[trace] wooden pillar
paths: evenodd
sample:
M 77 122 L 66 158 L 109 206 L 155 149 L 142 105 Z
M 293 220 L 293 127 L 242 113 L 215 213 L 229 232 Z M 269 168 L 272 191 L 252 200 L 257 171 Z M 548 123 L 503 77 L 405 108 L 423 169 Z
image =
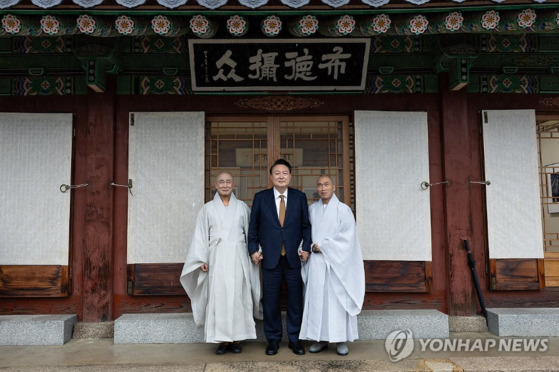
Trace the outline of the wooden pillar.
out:
M 468 96 L 465 89 L 454 91 L 449 91 L 449 80 L 447 74 L 440 74 L 441 117 L 443 152 L 443 171 L 445 180 L 449 180 L 452 184 L 447 189 L 443 206 L 445 215 L 445 220 L 448 274 L 448 310 L 450 316 L 471 316 L 476 314 L 476 303 L 477 299 L 470 269 L 467 262 L 467 258 L 462 239 L 468 239 L 471 245 L 471 238 L 473 234 L 471 202 L 471 188 L 468 181 L 479 176 L 472 176 L 473 169 L 477 169 L 478 165 L 474 163 L 477 156 L 472 157 L 471 149 L 473 141 L 479 141 L 478 129 L 472 123 L 476 123 L 475 118 L 468 118 Z M 482 272 L 483 260 L 477 266 L 478 273 Z
M 107 90 L 102 93 L 97 93 L 90 90 L 88 94 L 86 147 L 86 161 L 89 184 L 85 210 L 85 230 L 83 256 L 83 322 L 90 322 L 111 321 L 112 303 L 113 231 L 113 195 L 110 184 L 113 180 L 114 156 L 114 136 L 115 88 L 114 79 L 109 77 L 107 81 Z

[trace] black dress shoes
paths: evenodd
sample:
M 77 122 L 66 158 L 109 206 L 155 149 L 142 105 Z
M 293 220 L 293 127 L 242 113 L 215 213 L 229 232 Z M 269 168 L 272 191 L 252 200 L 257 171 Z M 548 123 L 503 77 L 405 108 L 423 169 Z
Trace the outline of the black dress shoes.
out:
M 229 348 L 232 353 L 238 354 L 242 352 L 242 348 L 239 342 L 234 342 L 229 345 Z
M 277 341 L 272 341 L 274 340 L 270 341 L 269 341 L 267 346 L 266 349 L 266 355 L 273 355 L 277 354 L 279 347 L 279 342 Z
M 218 347 L 215 353 L 218 355 L 222 355 L 226 353 L 229 346 L 229 345 L 225 343 L 221 343 Z
M 304 355 L 305 353 L 304 347 L 302 345 L 300 341 L 296 341 L 298 342 L 289 342 L 288 346 L 291 350 L 292 348 L 293 353 L 299 355 Z

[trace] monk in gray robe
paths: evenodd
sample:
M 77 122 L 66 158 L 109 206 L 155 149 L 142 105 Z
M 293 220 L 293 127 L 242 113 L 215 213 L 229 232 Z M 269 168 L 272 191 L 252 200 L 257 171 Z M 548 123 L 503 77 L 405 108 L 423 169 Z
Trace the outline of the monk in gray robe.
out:
M 254 317 L 262 319 L 260 301 L 261 297 L 259 273 L 259 267 L 251 262 L 247 248 L 247 235 L 250 211 L 247 205 L 236 198 L 233 192 L 234 182 L 232 175 L 226 171 L 218 175 L 215 185 L 217 191 L 213 200 L 205 204 L 198 215 L 195 229 L 180 279 L 182 285 L 190 298 L 194 320 L 197 326 L 204 326 L 205 341 L 209 343 L 219 343 L 216 354 L 220 355 L 230 351 L 234 353 L 243 352 L 239 341 L 256 338 Z
M 365 281 L 363 259 L 355 224 L 355 220 L 350 208 L 339 201 L 335 194 L 335 186 L 330 176 L 320 176 L 317 181 L 317 190 L 321 200 L 309 206 L 309 217 L 312 227 L 312 252 L 308 262 L 302 267 L 302 274 L 305 285 L 304 314 L 299 338 L 316 341 L 308 350 L 312 353 L 319 352 L 328 347 L 328 342 L 337 343 L 336 350 L 339 355 L 348 355 L 347 341 L 353 341 L 358 338 L 357 317 L 361 310 L 365 291 Z

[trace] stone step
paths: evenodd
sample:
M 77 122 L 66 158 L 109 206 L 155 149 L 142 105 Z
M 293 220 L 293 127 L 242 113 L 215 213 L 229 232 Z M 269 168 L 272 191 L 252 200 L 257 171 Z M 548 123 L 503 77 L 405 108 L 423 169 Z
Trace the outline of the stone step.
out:
M 371 340 L 386 339 L 389 334 L 395 331 L 410 329 L 413 339 L 442 338 L 449 338 L 449 320 L 448 315 L 433 309 L 417 309 L 415 310 L 373 310 L 363 311 L 358 318 L 359 336 L 359 340 Z
M 203 328 L 196 327 L 191 313 L 174 313 L 170 314 L 149 313 L 145 314 L 125 314 L 115 320 L 114 329 L 114 344 L 145 343 L 191 343 L 204 342 Z M 406 329 L 411 330 L 414 338 L 449 338 L 449 321 L 447 315 L 436 310 L 369 310 L 363 312 L 358 316 L 359 340 L 374 340 L 385 339 L 391 332 Z M 262 342 L 266 341 L 263 330 L 263 325 L 261 321 L 257 321 L 256 326 L 257 339 L 250 341 Z M 283 320 L 284 337 L 283 341 L 287 341 L 285 329 L 285 313 L 282 313 Z
M 536 337 L 559 336 L 559 308 L 487 308 L 488 320 L 488 327 L 490 332 L 498 336 L 531 336 Z
M 77 315 L 73 314 L 65 314 L 61 315 L 4 315 L 0 316 L 0 345 L 62 345 L 71 339 L 74 325 L 77 321 Z
M 204 342 L 204 337 L 203 328 L 196 326 L 191 313 L 144 313 L 140 314 L 124 314 L 114 321 L 114 344 L 125 344 L 136 343 L 140 344 L 149 343 L 191 343 Z

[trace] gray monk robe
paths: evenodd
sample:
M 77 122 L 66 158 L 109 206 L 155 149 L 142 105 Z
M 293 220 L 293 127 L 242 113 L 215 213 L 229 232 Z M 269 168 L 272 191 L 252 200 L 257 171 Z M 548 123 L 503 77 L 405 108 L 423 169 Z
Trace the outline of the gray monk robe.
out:
M 237 341 L 256 338 L 254 317 L 261 319 L 259 267 L 251 262 L 247 248 L 247 235 L 250 211 L 247 205 L 232 194 L 228 207 L 224 206 L 217 192 L 214 199 L 204 205 L 198 215 L 194 234 L 187 254 L 180 281 L 191 300 L 194 321 L 199 326 L 204 325 L 205 341 L 211 343 Z M 207 262 L 209 270 L 202 273 L 200 266 Z
M 361 310 L 364 298 L 365 287 L 364 268 L 361 250 L 352 212 L 348 206 L 340 202 L 334 194 L 328 204 L 324 205 L 321 200 L 309 206 L 309 216 L 312 227 L 312 241 L 319 246 L 321 253 L 312 253 L 308 261 L 302 268 L 302 274 L 305 285 L 304 313 L 300 335 L 300 339 L 319 341 L 339 342 L 352 341 L 358 338 L 357 320 L 356 316 Z

